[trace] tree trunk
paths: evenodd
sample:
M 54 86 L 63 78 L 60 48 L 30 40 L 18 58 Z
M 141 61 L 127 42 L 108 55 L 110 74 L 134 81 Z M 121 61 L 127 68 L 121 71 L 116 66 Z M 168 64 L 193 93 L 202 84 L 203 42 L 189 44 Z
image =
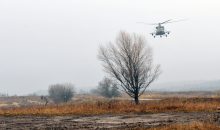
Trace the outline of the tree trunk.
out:
M 139 99 L 138 95 L 135 95 L 135 104 L 138 105 L 139 103 Z

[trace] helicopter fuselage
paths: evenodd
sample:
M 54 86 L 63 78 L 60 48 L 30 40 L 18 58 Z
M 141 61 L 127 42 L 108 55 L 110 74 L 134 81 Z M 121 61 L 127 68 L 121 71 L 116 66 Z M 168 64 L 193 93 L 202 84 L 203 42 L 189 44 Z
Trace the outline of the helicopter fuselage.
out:
M 160 23 L 156 28 L 155 32 L 150 34 L 153 34 L 151 35 L 155 37 L 158 36 L 162 37 L 164 34 L 167 38 L 167 34 L 169 34 L 169 31 L 165 31 L 165 29 L 163 25 L 162 27 Z
M 165 34 L 164 27 L 165 26 L 157 26 L 156 29 L 156 33 L 154 34 L 159 35 L 164 35 Z

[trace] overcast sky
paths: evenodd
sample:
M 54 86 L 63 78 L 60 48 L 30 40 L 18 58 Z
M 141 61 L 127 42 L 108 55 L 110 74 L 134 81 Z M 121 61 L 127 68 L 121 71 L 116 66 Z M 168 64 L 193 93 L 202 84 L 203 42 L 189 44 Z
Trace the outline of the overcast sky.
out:
M 155 63 L 160 64 L 163 72 L 157 81 L 158 83 L 169 82 L 200 80 L 213 80 L 220 79 L 220 24 L 220 1 L 218 0 L 136 0 L 0 0 L 0 92 L 12 94 L 25 94 L 40 90 L 46 90 L 50 84 L 69 82 L 73 83 L 79 89 L 84 89 L 96 86 L 105 74 L 103 73 L 101 65 L 97 58 L 97 52 L 99 44 L 106 44 L 110 41 L 113 41 L 120 30 L 124 30 L 131 33 L 135 32 L 146 36 L 148 43 L 153 48 Z M 136 23 L 139 22 L 145 22 L 149 23 L 160 22 L 170 19 L 176 20 L 188 18 L 187 21 L 169 24 L 164 27 L 171 32 L 169 38 L 158 38 L 154 39 L 150 34 L 154 30 L 154 26 L 148 26 Z

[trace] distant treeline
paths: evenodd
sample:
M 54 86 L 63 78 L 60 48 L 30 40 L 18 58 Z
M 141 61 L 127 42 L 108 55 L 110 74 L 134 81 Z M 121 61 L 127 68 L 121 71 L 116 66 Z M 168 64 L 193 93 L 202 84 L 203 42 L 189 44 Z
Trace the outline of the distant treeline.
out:
M 8 97 L 9 95 L 8 94 L 0 93 L 0 97 Z

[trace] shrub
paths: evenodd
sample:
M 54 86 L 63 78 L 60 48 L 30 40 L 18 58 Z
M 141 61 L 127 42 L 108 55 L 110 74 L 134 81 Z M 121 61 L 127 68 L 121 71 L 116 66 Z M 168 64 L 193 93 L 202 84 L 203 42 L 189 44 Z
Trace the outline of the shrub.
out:
M 115 97 L 117 97 L 121 95 L 121 94 L 118 89 L 117 84 L 116 84 L 111 80 L 107 78 L 105 78 L 100 82 L 99 83 L 99 84 L 96 90 L 93 90 L 94 92 L 104 97 L 110 98 Z
M 49 97 L 56 103 L 69 102 L 67 101 L 71 100 L 74 95 L 75 91 L 74 90 L 74 86 L 72 84 L 68 83 L 66 84 L 60 84 L 50 85 L 49 87 L 48 94 L 49 92 Z

